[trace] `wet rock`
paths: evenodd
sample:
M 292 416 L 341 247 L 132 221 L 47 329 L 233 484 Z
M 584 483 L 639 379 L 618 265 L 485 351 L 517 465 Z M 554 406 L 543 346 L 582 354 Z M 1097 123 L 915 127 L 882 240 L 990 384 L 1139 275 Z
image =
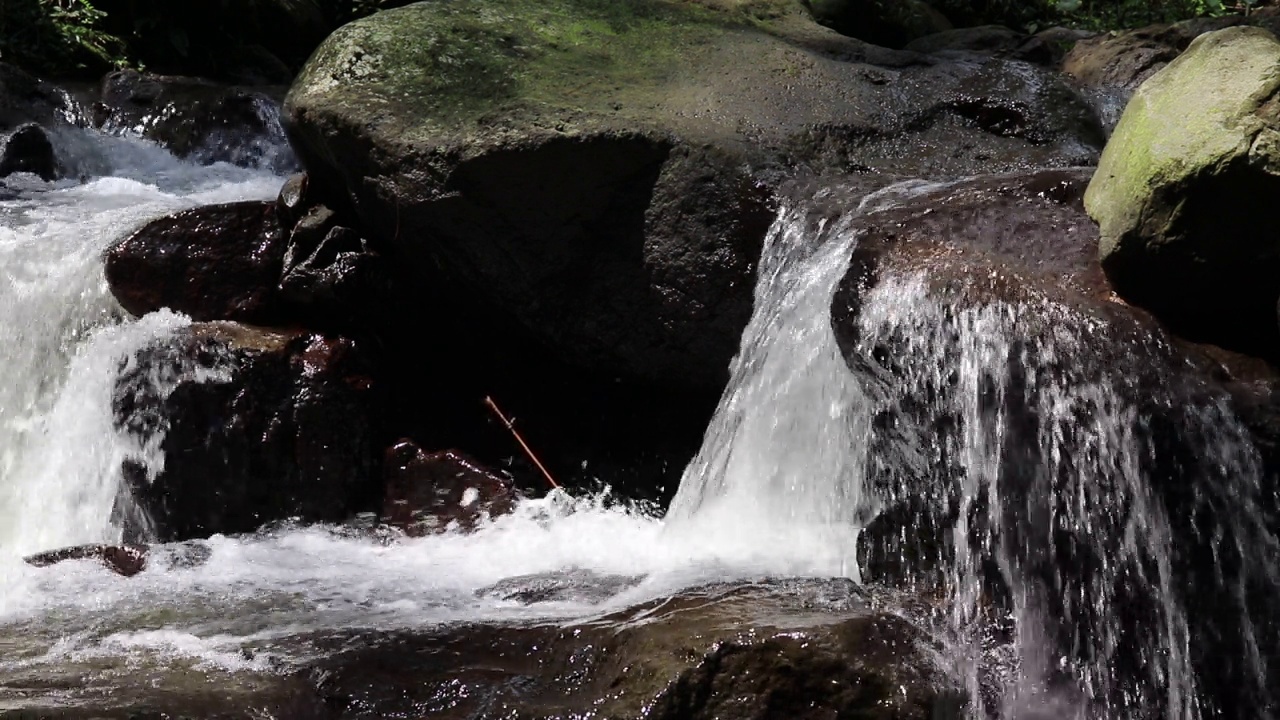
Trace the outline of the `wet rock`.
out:
M 1280 220 L 1255 198 L 1280 192 L 1280 104 L 1275 99 L 1280 71 L 1280 44 L 1271 33 L 1257 28 L 1237 27 L 1202 35 L 1178 58 L 1144 83 L 1126 109 L 1084 197 L 1089 213 L 1102 227 L 1098 258 L 1117 291 L 1130 302 L 1149 309 L 1182 336 L 1245 352 L 1280 357 L 1280 332 L 1277 328 L 1276 306 L 1280 293 Z
M 986 25 L 984 26 L 949 29 L 918 38 L 907 44 L 904 49 L 924 53 L 936 53 L 950 51 L 959 51 L 986 54 L 1008 54 L 1021 46 L 1029 39 L 1026 34 L 998 25 Z
M 603 575 L 587 570 L 575 569 L 573 570 L 508 578 L 476 592 L 476 596 L 528 604 L 556 602 L 600 603 L 640 583 L 644 576 Z
M 313 203 L 308 191 L 308 181 L 305 173 L 297 173 L 290 176 L 282 186 L 277 199 L 276 208 L 282 227 L 293 228 Z
M 292 162 L 278 118 L 277 101 L 260 90 L 225 86 L 197 78 L 158 75 L 129 70 L 109 73 L 103 80 L 99 101 L 93 108 L 93 124 L 103 130 L 133 134 L 154 141 L 177 156 L 206 164 L 226 162 L 247 167 L 268 167 L 278 171 L 288 169 Z
M 26 124 L 14 131 L 0 147 L 0 178 L 16 173 L 31 173 L 46 181 L 51 181 L 57 178 L 57 164 L 53 146 L 48 136 L 40 126 L 33 124 Z
M 53 86 L 32 76 L 15 66 L 0 61 L 0 133 L 7 132 L 24 124 L 33 123 L 49 126 L 65 115 L 67 108 L 66 97 Z
M 485 314 L 474 326 L 517 327 L 569 364 L 597 374 L 660 386 L 719 390 L 750 313 L 755 263 L 774 210 L 769 197 L 792 167 L 823 173 L 873 172 L 916 177 L 950 176 L 1030 165 L 1090 163 L 1103 137 L 1088 109 L 1058 77 L 1024 63 L 939 62 L 842 37 L 813 23 L 799 3 L 668 3 L 646 16 L 629 5 L 605 19 L 598 7 L 566 0 L 493 6 L 468 1 L 443 12 L 428 3 L 385 11 L 339 29 L 315 54 L 286 98 L 286 124 L 319 195 L 356 209 L 360 231 L 396 260 L 414 282 Z M 427 37 L 454 37 L 459 61 L 443 68 L 431 55 L 412 52 Z M 428 298 L 401 303 L 411 326 L 431 326 Z M 608 22 L 618 34 L 575 40 L 578 23 Z M 538 76 L 536 88 L 518 79 Z
M 395 304 L 396 292 L 392 272 L 381 254 L 373 250 L 367 241 L 355 231 L 345 227 L 332 227 L 308 254 L 303 255 L 307 243 L 300 241 L 298 231 L 293 234 L 285 260 L 285 271 L 279 285 L 281 296 L 291 303 L 294 314 L 313 327 L 369 329 L 388 326 L 383 310 Z
M 489 470 L 455 450 L 428 453 L 411 441 L 402 440 L 387 451 L 383 465 L 386 481 L 382 518 L 383 522 L 398 528 L 410 536 L 419 536 L 444 530 L 452 526 L 467 530 L 473 529 L 482 518 L 499 516 L 510 512 L 519 496 L 510 479 Z
M 126 462 L 127 492 L 117 504 L 118 514 L 134 534 L 168 542 L 225 533 L 247 533 L 270 521 L 293 517 L 305 522 L 336 522 L 373 505 L 377 496 L 375 439 L 377 416 L 370 369 L 360 347 L 349 339 L 297 331 L 276 331 L 228 323 L 197 324 L 173 338 L 142 349 L 122 369 L 113 403 L 117 426 L 136 437 L 141 447 L 157 443 L 165 458 L 163 467 L 148 464 L 149 456 L 135 457 Z
M 267 324 L 278 322 L 287 314 L 277 288 L 286 250 L 286 236 L 278 222 L 275 203 L 251 201 L 195 208 L 156 220 L 111 246 L 104 255 L 105 274 L 114 296 L 126 310 L 138 316 L 166 307 L 191 316 L 194 320 L 234 320 Z
M 1199 638 L 1186 660 L 1203 698 L 1225 717 L 1247 717 L 1275 681 L 1227 658 L 1246 657 L 1253 642 L 1274 646 L 1277 632 L 1247 619 L 1275 613 L 1271 589 L 1245 600 L 1235 593 L 1239 583 L 1274 589 L 1274 556 L 1245 549 L 1268 544 L 1279 515 L 1269 488 L 1280 470 L 1275 453 L 1274 393 L 1280 374 L 1266 363 L 1172 337 L 1148 312 L 1118 300 L 1092 257 L 1100 233 L 1085 215 L 1081 199 L 1088 169 L 981 178 L 908 190 L 840 231 L 859 234 L 847 273 L 837 287 L 831 308 L 834 337 L 871 410 L 866 481 L 886 504 L 860 535 L 858 553 L 864 579 L 922 589 L 964 609 L 1016 618 L 1019 634 L 1042 632 L 1050 652 L 1085 663 L 1098 654 L 1105 631 L 1143 637 L 1090 671 L 1111 689 L 1098 699 L 1117 716 L 1161 701 L 1167 681 L 1149 674 L 1152 647 L 1174 647 L 1180 640 L 1148 632 L 1153 614 L 1184 607 L 1190 635 Z M 1162 586 L 1126 582 L 1155 556 L 1168 559 Z M 1131 544 L 1130 511 L 1154 519 L 1157 528 L 1137 552 Z M 947 595 L 959 568 L 981 600 Z M 1214 555 L 1224 541 L 1242 552 L 1227 573 Z M 1063 600 L 1091 592 L 1087 607 Z M 1091 495 L 1102 484 L 1109 488 L 1105 497 Z M 1031 612 L 1016 608 L 1033 597 Z M 1091 499 L 1063 504 L 1062 497 Z
M 335 651 L 309 671 L 324 699 L 340 719 L 426 713 L 443 719 L 497 716 L 647 718 L 663 720 L 813 720 L 836 717 L 895 718 L 959 718 L 966 698 L 931 659 L 931 640 L 901 617 L 870 610 L 852 582 L 815 580 L 706 587 L 648 603 L 576 625 L 543 627 L 471 625 L 425 633 L 330 639 Z
M 1161 24 L 1115 33 L 1101 34 L 1076 42 L 1062 60 L 1061 70 L 1085 90 L 1085 95 L 1094 106 L 1108 132 L 1113 129 L 1133 92 L 1145 81 L 1179 55 L 1197 37 L 1204 33 L 1250 22 L 1263 22 L 1263 17 L 1255 15 L 1252 19 L 1239 16 L 1193 19 L 1171 24 Z
M 23 559 L 26 563 L 38 567 L 46 567 L 66 561 L 92 559 L 99 561 L 110 570 L 124 577 L 131 577 L 145 570 L 148 564 L 148 554 L 149 550 L 146 546 L 136 545 L 117 546 L 113 545 L 85 545 L 34 554 Z

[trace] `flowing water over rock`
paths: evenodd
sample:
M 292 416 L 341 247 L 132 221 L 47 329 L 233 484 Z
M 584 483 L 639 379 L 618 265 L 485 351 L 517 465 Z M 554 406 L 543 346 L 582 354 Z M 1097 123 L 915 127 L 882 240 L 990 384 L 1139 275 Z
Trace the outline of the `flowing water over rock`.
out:
M 0 711 L 128 715 L 131 709 L 216 708 L 228 716 L 315 717 L 322 709 L 298 698 L 319 688 L 332 716 L 377 716 L 361 673 L 392 656 L 436 682 L 438 647 L 456 647 L 459 632 L 494 658 L 452 664 L 430 696 L 406 712 L 463 707 L 499 665 L 555 647 L 582 648 L 583 669 L 563 675 L 565 688 L 605 692 L 611 642 L 640 655 L 707 652 L 650 638 L 637 628 L 701 619 L 694 633 L 771 629 L 769 653 L 809 632 L 821 648 L 873 646 L 858 619 L 889 611 L 914 623 L 933 639 L 892 631 L 936 660 L 967 691 L 972 718 L 1269 717 L 1267 601 L 1277 549 L 1263 518 L 1260 460 L 1225 399 L 1180 373 L 1177 357 L 1160 338 L 1109 335 L 1102 319 L 1040 297 L 958 297 L 936 292 L 924 275 L 892 275 L 867 291 L 852 348 L 832 331 L 831 299 L 858 238 L 857 218 L 941 186 L 915 182 L 895 184 L 837 212 L 840 198 L 821 194 L 783 208 L 766 241 L 754 311 L 721 406 L 665 520 L 606 497 L 572 499 L 561 493 L 520 503 L 512 514 L 481 523 L 477 530 L 406 539 L 349 528 L 274 526 L 252 535 L 157 547 L 140 575 L 123 579 L 91 560 L 31 568 L 23 555 L 77 543 L 118 542 L 122 460 L 160 467 L 155 445 L 121 434 L 111 416 L 111 392 L 133 354 L 188 324 L 168 312 L 126 320 L 105 289 L 99 255 L 106 245 L 148 219 L 195 204 L 272 197 L 283 180 L 263 171 L 189 165 L 143 143 L 78 135 L 82 184 L 17 183 L 20 197 L 0 204 L 0 479 Z M 647 708 L 659 717 L 711 717 L 715 704 L 688 715 L 681 690 L 716 677 L 704 664 L 685 672 Z M 709 659 L 747 672 L 760 667 L 729 652 L 741 637 L 727 634 Z M 925 678 L 952 709 L 962 703 L 915 660 L 904 677 Z M 874 585 L 763 583 L 760 578 L 860 578 Z M 543 707 L 566 713 L 565 699 L 544 688 L 534 693 Z M 517 698 L 535 681 L 518 674 L 498 695 Z M 620 713 L 640 710 L 610 694 Z M 1233 686 L 1235 699 L 1205 693 Z

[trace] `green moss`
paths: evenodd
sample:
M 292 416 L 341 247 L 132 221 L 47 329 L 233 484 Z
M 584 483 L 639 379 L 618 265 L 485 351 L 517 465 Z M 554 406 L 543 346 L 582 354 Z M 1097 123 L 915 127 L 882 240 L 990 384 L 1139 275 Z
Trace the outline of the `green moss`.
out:
M 565 107 L 619 93 L 634 95 L 667 81 L 684 58 L 731 28 L 753 21 L 745 10 L 717 11 L 694 3 L 657 0 L 508 0 L 502 3 L 460 2 L 424 2 L 376 14 L 340 29 L 325 44 L 294 87 L 323 92 L 341 83 L 345 95 L 354 89 L 369 103 L 410 103 L 420 124 L 456 126 L 476 120 L 494 109 Z M 330 77 L 315 77 L 316 67 L 330 68 Z

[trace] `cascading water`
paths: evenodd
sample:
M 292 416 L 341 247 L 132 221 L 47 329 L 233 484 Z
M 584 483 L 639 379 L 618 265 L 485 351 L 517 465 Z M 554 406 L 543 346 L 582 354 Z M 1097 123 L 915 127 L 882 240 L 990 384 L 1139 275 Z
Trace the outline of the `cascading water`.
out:
M 125 457 L 157 467 L 164 459 L 116 429 L 111 413 L 114 381 L 135 350 L 163 338 L 188 321 L 168 313 L 124 320 L 105 289 L 99 256 L 108 243 L 150 218 L 195 204 L 272 196 L 282 179 L 267 172 L 183 163 L 146 144 L 76 132 L 61 139 L 80 184 L 15 183 L 20 197 L 0 203 L 0 359 L 7 372 L 0 393 L 0 711 L 23 705 L 5 695 L 8 684 L 66 675 L 59 703 L 171 667 L 217 685 L 277 672 L 312 651 L 297 637 L 329 628 L 411 628 L 461 622 L 527 622 L 591 617 L 707 582 L 764 576 L 848 576 L 890 588 L 890 602 L 945 642 L 942 658 L 968 686 L 972 718 L 1149 718 L 1270 717 L 1271 630 L 1277 548 L 1266 523 L 1259 457 L 1225 399 L 1185 378 L 1158 338 L 1109 336 L 1099 319 L 1047 300 L 940 293 L 925 276 L 890 276 L 866 293 L 853 348 L 837 344 L 829 306 L 858 238 L 857 219 L 940 187 L 916 181 L 894 185 L 839 213 L 825 193 L 783 209 L 766 239 L 753 315 L 723 399 L 665 520 L 560 494 L 528 502 L 470 535 L 451 533 L 387 544 L 335 528 L 277 528 L 252 537 L 208 540 L 199 563 L 183 562 L 187 547 L 158 548 L 149 570 L 127 581 L 86 562 L 34 569 L 19 561 L 25 552 L 119 538 L 111 518 Z M 510 577 L 569 570 L 620 579 L 610 597 L 518 605 L 484 591 Z

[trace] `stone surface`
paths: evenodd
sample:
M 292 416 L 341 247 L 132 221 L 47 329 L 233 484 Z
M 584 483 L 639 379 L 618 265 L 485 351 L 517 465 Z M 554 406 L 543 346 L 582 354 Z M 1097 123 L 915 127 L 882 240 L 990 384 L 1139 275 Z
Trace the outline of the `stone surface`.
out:
M 251 201 L 195 208 L 156 220 L 109 247 L 104 256 L 105 274 L 114 295 L 125 309 L 138 316 L 166 307 L 190 316 L 196 320 L 236 320 L 266 324 L 280 321 L 286 314 L 277 288 L 286 250 L 286 236 L 278 221 L 275 203 Z
M 368 362 L 358 345 L 349 339 L 297 331 L 275 331 L 228 323 L 197 324 L 173 338 L 142 349 L 122 368 L 113 402 L 117 425 L 141 444 L 158 443 L 165 456 L 163 468 L 149 465 L 145 454 L 126 461 L 127 494 L 117 504 L 117 513 L 132 535 L 166 542 L 226 533 L 247 533 L 270 521 L 293 518 L 306 522 L 338 522 L 361 510 L 373 509 L 381 490 L 377 484 L 375 439 L 379 420 Z
M 46 181 L 51 181 L 57 178 L 57 163 L 53 146 L 48 136 L 40 126 L 33 124 L 26 124 L 16 129 L 0 146 L 0 178 L 16 173 L 31 173 Z
M 1245 600 L 1235 593 L 1241 583 L 1272 589 L 1274 560 L 1266 548 L 1279 514 L 1269 489 L 1277 476 L 1275 400 L 1280 374 L 1265 362 L 1173 337 L 1152 315 L 1117 298 L 1094 259 L 1099 233 L 1080 200 L 1090 171 L 1082 169 L 972 179 L 881 199 L 882 209 L 852 220 L 849 229 L 860 237 L 831 304 L 834 336 L 871 409 L 867 480 L 879 497 L 891 499 L 859 537 L 862 578 L 944 595 L 959 567 L 981 591 L 981 612 L 1018 618 L 1018 633 L 1033 632 L 1044 617 L 1044 645 L 1065 657 L 1095 658 L 1111 632 L 1142 637 L 1167 601 L 1185 609 L 1188 632 L 1197 640 L 1188 656 L 1204 704 L 1225 717 L 1247 717 L 1275 676 L 1251 675 L 1247 647 L 1280 643 L 1276 628 L 1249 619 L 1275 614 L 1274 589 Z M 1111 717 L 1161 701 L 1165 679 L 1151 676 L 1143 639 L 1118 648 L 1094 672 L 1110 689 L 1093 699 L 1109 704 Z M 1169 533 L 1136 550 L 1129 543 L 1128 508 L 1140 506 Z M 1164 586 L 1126 581 L 1153 557 L 1165 557 Z M 833 209 L 814 209 L 821 216 L 857 206 L 859 196 L 832 191 Z M 1227 545 L 1245 556 L 1224 566 L 1216 554 Z M 1082 606 L 1063 599 L 1086 595 L 1091 602 Z M 974 554 L 966 557 L 954 550 L 963 541 Z
M 131 577 L 146 569 L 148 562 L 148 550 L 147 546 L 131 545 L 120 546 L 106 545 L 86 545 L 39 553 L 24 558 L 25 563 L 38 567 L 46 567 L 66 561 L 92 559 L 100 562 L 113 572 L 125 577 Z
M 931 661 L 930 640 L 901 617 L 871 610 L 854 585 L 847 581 L 805 580 L 698 588 L 579 624 L 505 627 L 471 625 L 437 631 L 335 638 L 324 643 L 335 650 L 308 672 L 337 718 L 367 718 L 425 714 L 444 719 L 484 717 L 576 717 L 592 714 L 615 719 L 696 720 L 817 720 L 821 718 L 960 718 L 965 697 Z
M 454 450 L 428 453 L 411 441 L 402 440 L 386 451 L 383 464 L 386 486 L 381 521 L 404 531 L 410 537 L 443 531 L 452 527 L 465 530 L 473 529 L 482 518 L 494 518 L 510 512 L 519 496 L 510 479 L 485 468 L 472 459 Z
M 1099 260 L 1119 293 L 1132 302 L 1148 308 L 1177 332 L 1188 337 L 1254 353 L 1280 354 L 1275 307 L 1280 294 L 1280 220 L 1261 199 L 1280 191 L 1280 41 L 1263 29 L 1238 27 L 1201 35 L 1182 55 L 1142 85 L 1125 110 L 1085 196 L 1086 208 L 1101 227 Z
M 92 119 L 94 125 L 106 131 L 134 134 L 155 142 L 179 157 L 206 164 L 225 162 L 248 167 L 266 167 L 278 171 L 288 171 L 293 162 L 278 119 L 278 94 L 274 97 L 261 89 L 221 85 L 199 78 L 160 75 L 120 69 L 109 74 L 102 81 L 99 101 L 93 106 Z
M 514 322 L 570 363 L 597 373 L 665 385 L 719 389 L 750 311 L 755 261 L 773 212 L 771 188 L 794 167 L 831 173 L 872 172 L 928 177 L 1033 165 L 1090 162 L 1102 137 L 1087 109 L 1057 77 L 1036 67 L 1003 61 L 940 63 L 858 42 L 821 28 L 795 2 L 622 4 L 516 1 L 497 8 L 470 0 L 446 6 L 424 2 L 384 12 L 341 28 L 321 47 L 295 83 L 286 101 L 286 124 L 319 195 L 352 205 L 363 232 L 397 258 L 416 281 L 489 313 L 491 326 Z M 401 306 L 410 318 L 423 318 L 420 301 Z
M 53 86 L 32 76 L 15 66 L 0 61 L 0 133 L 5 133 L 27 123 L 35 123 L 48 126 L 60 119 L 67 109 L 65 97 Z

